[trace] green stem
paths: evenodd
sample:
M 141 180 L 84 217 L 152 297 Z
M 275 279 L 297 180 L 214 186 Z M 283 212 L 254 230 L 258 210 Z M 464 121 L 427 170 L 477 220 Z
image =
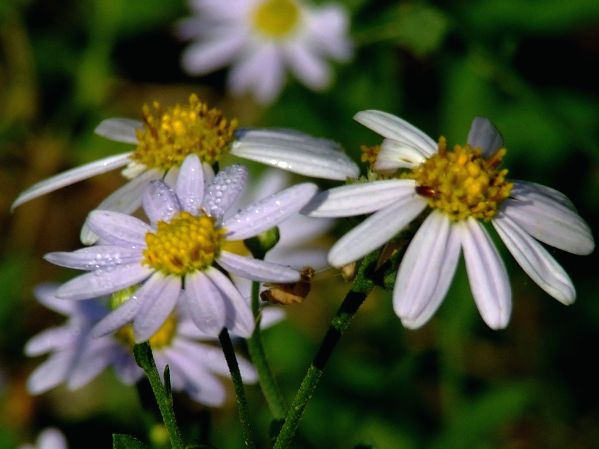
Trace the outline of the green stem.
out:
M 136 344 L 133 349 L 135 359 L 137 363 L 144 371 L 153 391 L 156 400 L 166 428 L 169 434 L 172 449 L 184 449 L 184 443 L 177 424 L 173 408 L 172 396 L 165 386 L 162 382 L 153 357 L 150 345 L 146 342 L 140 344 Z
M 254 441 L 254 433 L 251 426 L 249 416 L 249 410 L 244 388 L 243 382 L 232 343 L 227 329 L 224 327 L 219 335 L 219 339 L 227 362 L 235 390 L 241 424 L 244 437 L 244 444 L 247 449 L 253 449 L 256 447 Z
M 252 282 L 252 309 L 256 322 L 256 326 L 252 335 L 247 341 L 248 349 L 252 360 L 259 376 L 259 383 L 274 420 L 282 420 L 285 416 L 286 407 L 283 397 L 269 364 L 263 344 L 261 333 L 261 323 L 259 297 L 259 292 L 260 284 L 257 282 Z
M 274 445 L 274 449 L 285 449 L 290 447 L 306 407 L 313 395 L 333 351 L 341 337 L 348 327 L 353 317 L 375 285 L 366 272 L 373 266 L 378 257 L 378 252 L 366 256 L 361 263 L 351 288 L 332 320 L 318 351 L 304 377 L 288 412 L 283 425 Z

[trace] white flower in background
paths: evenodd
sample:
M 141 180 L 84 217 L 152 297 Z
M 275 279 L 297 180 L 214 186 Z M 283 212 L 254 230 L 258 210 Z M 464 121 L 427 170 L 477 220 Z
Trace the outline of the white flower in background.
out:
M 91 271 L 64 284 L 56 294 L 63 299 L 79 300 L 110 294 L 129 287 L 141 284 L 134 294 L 96 326 L 95 335 L 111 333 L 132 321 L 136 342 L 145 341 L 159 329 L 173 310 L 184 288 L 184 299 L 192 319 L 202 331 L 216 335 L 223 327 L 240 336 L 248 337 L 254 329 L 254 319 L 248 304 L 226 275 L 213 264 L 241 277 L 263 282 L 289 283 L 299 281 L 300 273 L 292 268 L 236 255 L 223 249 L 228 242 L 248 239 L 278 224 L 304 206 L 316 194 L 317 186 L 309 183 L 299 184 L 252 204 L 228 218 L 224 216 L 246 187 L 247 169 L 236 164 L 219 172 L 206 187 L 201 162 L 197 156 L 189 155 L 184 162 L 177 178 L 174 190 L 161 181 L 153 181 L 144 193 L 143 206 L 151 225 L 131 216 L 116 212 L 99 210 L 91 212 L 88 220 L 91 230 L 100 237 L 98 245 L 71 252 L 58 252 L 45 255 L 48 261 L 62 266 Z
M 332 265 L 341 266 L 362 257 L 391 239 L 426 209 L 430 211 L 411 242 L 400 265 L 393 293 L 394 309 L 406 327 L 415 328 L 421 326 L 434 314 L 448 291 L 462 248 L 474 299 L 485 322 L 495 330 L 507 326 L 511 311 L 511 291 L 505 267 L 483 223 L 491 222 L 510 252 L 525 271 L 541 288 L 564 304 L 571 304 L 575 299 L 575 289 L 568 275 L 537 240 L 575 254 L 589 254 L 595 248 L 591 230 L 564 195 L 548 187 L 533 183 L 506 179 L 507 170 L 498 168 L 506 152 L 500 134 L 487 119 L 477 118 L 473 121 L 466 145 L 447 150 L 443 136 L 437 144 L 421 131 L 395 116 L 379 111 L 362 111 L 355 116 L 356 120 L 385 137 L 374 168 L 387 173 L 401 170 L 398 178 L 335 188 L 321 194 L 306 209 L 313 216 L 350 216 L 376 212 L 340 239 L 329 252 L 329 260 Z
M 342 5 L 333 3 L 315 7 L 301 0 L 231 0 L 224 2 L 217 0 L 191 0 L 190 5 L 196 15 L 181 22 L 179 26 L 179 35 L 194 42 L 183 52 L 182 63 L 184 70 L 193 75 L 205 74 L 229 65 L 233 66 L 228 79 L 228 87 L 235 95 L 249 90 L 260 103 L 270 103 L 278 96 L 283 87 L 288 70 L 305 85 L 314 90 L 319 90 L 329 86 L 331 79 L 331 71 L 325 59 L 329 58 L 338 61 L 348 61 L 352 52 L 352 45 L 348 35 L 348 13 Z
M 19 446 L 19 449 L 68 449 L 68 445 L 66 440 L 64 436 L 61 431 L 56 428 L 48 427 L 41 432 L 38 437 L 35 445 L 27 444 Z
M 115 334 L 93 338 L 92 328 L 110 312 L 98 298 L 87 301 L 66 301 L 55 296 L 56 286 L 43 284 L 34 291 L 39 302 L 51 309 L 68 317 L 68 321 L 62 326 L 46 330 L 34 337 L 27 343 L 25 351 L 28 356 L 36 356 L 51 352 L 50 357 L 32 373 L 28 381 L 28 390 L 33 394 L 41 394 L 63 383 L 71 390 L 83 387 L 111 365 L 119 378 L 125 384 L 132 384 L 143 378 L 143 371 L 135 363 L 132 352 L 133 341 L 133 331 L 130 324 L 118 329 Z M 159 330 L 149 338 L 158 372 L 163 375 L 165 367 L 169 366 L 173 391 L 187 392 L 193 400 L 208 406 L 221 406 L 225 398 L 225 388 L 216 376 L 230 377 L 227 364 L 220 348 L 211 345 L 216 339 L 199 331 L 189 317 L 189 313 L 176 309 L 165 321 Z M 247 360 L 237 356 L 244 383 L 253 383 L 257 379 L 255 370 Z
M 118 118 L 104 120 L 96 129 L 96 133 L 115 141 L 137 145 L 136 150 L 119 154 L 77 167 L 35 184 L 20 194 L 12 205 L 13 209 L 26 202 L 50 192 L 93 176 L 126 166 L 123 173 L 130 181 L 107 197 L 97 208 L 130 214 L 140 207 L 143 190 L 152 180 L 162 179 L 173 187 L 178 170 L 188 154 L 196 154 L 202 162 L 207 178 L 213 176 L 211 165 L 219 162 L 222 156 L 227 152 L 239 157 L 252 160 L 296 173 L 313 177 L 338 180 L 359 176 L 359 170 L 356 164 L 344 153 L 339 145 L 329 140 L 313 138 L 299 132 L 286 130 L 260 130 L 238 129 L 236 120 L 228 121 L 219 110 L 210 109 L 195 96 L 191 94 L 188 105 L 177 105 L 164 109 L 157 102 L 143 108 L 143 121 Z M 80 238 L 84 244 L 92 244 L 98 239 L 85 225 Z

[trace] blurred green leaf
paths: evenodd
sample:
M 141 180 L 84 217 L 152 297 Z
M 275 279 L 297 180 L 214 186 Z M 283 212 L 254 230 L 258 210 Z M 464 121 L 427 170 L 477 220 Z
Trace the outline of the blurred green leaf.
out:
M 143 443 L 137 439 L 129 435 L 121 434 L 113 434 L 113 449 L 148 449 L 148 446 Z
M 423 4 L 418 4 L 402 3 L 397 10 L 397 16 L 394 22 L 393 27 L 395 34 L 392 41 L 396 42 L 418 56 L 426 56 L 440 48 L 450 28 L 450 22 L 448 16 L 441 10 L 431 6 Z

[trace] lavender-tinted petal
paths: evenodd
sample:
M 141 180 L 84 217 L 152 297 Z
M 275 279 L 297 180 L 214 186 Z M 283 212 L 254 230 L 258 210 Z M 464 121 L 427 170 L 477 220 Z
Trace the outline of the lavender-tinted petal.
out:
M 498 150 L 503 147 L 503 138 L 491 121 L 483 117 L 475 117 L 471 125 L 467 139 L 467 143 L 474 148 L 480 148 L 484 157 L 489 157 Z
M 92 232 L 98 235 L 104 244 L 119 245 L 130 247 L 145 247 L 145 237 L 147 233 L 152 231 L 149 225 L 134 217 L 117 212 L 109 211 L 95 210 L 90 213 L 87 222 Z
M 143 197 L 143 207 L 146 214 L 154 227 L 158 221 L 168 221 L 181 211 L 182 207 L 173 189 L 162 181 L 152 181 L 144 192 Z
M 98 135 L 117 142 L 133 144 L 137 144 L 138 140 L 136 134 L 136 129 L 143 129 L 144 125 L 142 121 L 126 118 L 110 118 L 102 121 L 96 128 L 94 132 Z
M 196 326 L 204 333 L 210 335 L 217 336 L 225 325 L 225 312 L 226 314 L 225 300 L 218 289 L 203 272 L 197 272 L 186 277 L 185 282 L 185 292 L 183 298 L 184 304 L 186 304 L 187 312 Z
M 208 186 L 205 194 L 203 206 L 208 214 L 220 220 L 231 206 L 238 200 L 243 193 L 246 186 L 248 174 L 247 169 L 240 165 L 232 165 L 219 172 Z
M 204 190 L 205 184 L 203 166 L 197 155 L 193 154 L 186 157 L 181 167 L 177 178 L 175 190 L 181 204 L 182 209 L 193 214 L 197 214 L 203 202 L 204 196 Z
M 141 249 L 137 248 L 128 248 L 120 246 L 106 246 L 100 245 L 80 249 L 72 252 L 54 252 L 44 255 L 44 259 L 56 265 L 69 268 L 91 271 L 107 267 L 112 267 L 122 265 L 129 265 L 140 261 L 142 257 Z
M 217 263 L 230 272 L 238 276 L 256 281 L 285 283 L 296 282 L 300 280 L 300 273 L 296 270 L 286 266 L 234 254 L 226 251 L 222 251 L 217 261 Z

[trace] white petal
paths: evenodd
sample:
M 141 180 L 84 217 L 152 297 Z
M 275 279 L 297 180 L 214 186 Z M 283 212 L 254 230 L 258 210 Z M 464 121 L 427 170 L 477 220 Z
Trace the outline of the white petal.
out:
M 327 218 L 315 218 L 307 217 L 298 214 L 291 217 L 278 225 L 280 237 L 276 248 L 283 246 L 290 247 L 304 245 L 309 242 L 323 236 L 334 226 L 335 220 Z
M 33 199 L 77 182 L 115 169 L 126 165 L 129 161 L 129 157 L 131 153 L 127 152 L 95 161 L 66 171 L 35 184 L 24 191 L 20 194 L 11 206 L 11 210 Z
M 296 213 L 311 200 L 316 193 L 318 189 L 316 185 L 309 183 L 302 183 L 286 189 L 276 194 L 270 196 L 250 205 L 232 217 L 226 219 L 223 225 L 228 231 L 227 240 L 241 240 L 249 238 L 275 226 L 293 214 Z
M 182 207 L 175 193 L 167 184 L 162 181 L 157 180 L 150 183 L 143 195 L 143 207 L 146 214 L 154 227 L 160 221 L 168 221 L 181 211 Z
M 456 232 L 452 232 L 452 225 L 448 218 L 440 212 L 434 210 L 423 223 L 410 244 L 401 262 L 394 288 L 393 296 L 394 310 L 406 327 L 413 328 L 419 327 L 429 319 L 441 303 L 446 293 L 455 272 L 460 251 L 460 242 Z
M 43 393 L 55 387 L 64 381 L 70 368 L 72 361 L 73 352 L 69 350 L 65 350 L 54 354 L 38 367 L 33 372 L 27 380 L 27 388 L 30 393 L 35 395 Z
M 246 167 L 236 164 L 226 168 L 218 173 L 208 186 L 206 192 L 203 205 L 207 213 L 220 221 L 226 212 L 240 197 L 243 193 L 246 186 L 248 173 Z
M 76 338 L 76 328 L 73 326 L 65 325 L 65 326 L 50 328 L 45 330 L 31 338 L 25 345 L 24 351 L 27 356 L 31 357 L 43 354 L 48 352 L 66 347 L 69 344 Z
M 471 125 L 467 139 L 467 143 L 474 148 L 480 148 L 484 157 L 489 157 L 495 153 L 498 150 L 503 147 L 503 138 L 491 121 L 483 117 L 475 117 Z
M 471 289 L 478 308 L 485 322 L 493 329 L 500 329 L 507 326 L 511 312 L 511 290 L 506 270 L 502 260 L 484 227 L 472 218 L 458 224 L 460 231 L 465 260 Z
M 147 233 L 152 231 L 149 225 L 134 217 L 122 213 L 109 211 L 95 210 L 89 214 L 87 222 L 91 230 L 99 236 L 105 244 L 124 246 L 131 248 L 136 247 L 145 247 L 145 237 Z
M 349 22 L 349 15 L 347 10 L 343 5 L 337 4 L 327 4 L 311 11 L 308 18 L 307 25 L 309 29 L 310 43 L 317 48 L 319 52 L 329 55 L 333 58 L 340 61 L 346 61 L 352 56 L 352 44 L 348 34 Z
M 504 214 L 512 219 L 522 228 L 536 239 L 555 247 L 576 254 L 583 255 L 590 254 L 594 248 L 594 240 L 590 229 L 586 222 L 574 211 L 566 205 L 549 196 L 529 190 L 521 196 L 519 191 L 514 194 L 514 199 L 509 199 L 505 201 L 503 209 Z
M 227 80 L 228 90 L 232 92 L 235 95 L 239 95 L 246 91 L 251 90 L 258 82 L 263 73 L 263 54 L 253 47 L 247 49 L 239 59 L 232 67 Z
M 256 281 L 286 283 L 296 282 L 300 280 L 300 273 L 296 270 L 285 266 L 247 257 L 237 255 L 223 250 L 216 262 L 230 272 L 238 276 Z
M 414 126 L 402 119 L 386 112 L 375 110 L 366 110 L 357 113 L 353 118 L 358 122 L 381 135 L 387 138 L 407 143 L 420 151 L 427 156 L 434 154 L 437 150 L 437 145 L 430 137 Z
M 138 291 L 136 295 L 141 303 L 141 306 L 134 320 L 134 331 L 136 344 L 147 340 L 158 331 L 173 310 L 181 293 L 181 278 L 177 276 L 165 276 L 160 273 L 155 273 Z
M 519 180 L 510 180 L 513 184 L 512 190 L 510 194 L 511 197 L 519 200 L 526 201 L 526 200 L 545 201 L 552 200 L 576 212 L 576 208 L 570 199 L 565 195 L 557 190 L 550 187 L 532 182 Z
M 262 70 L 260 76 L 254 78 L 254 87 L 253 92 L 257 101 L 264 104 L 270 104 L 279 95 L 282 89 L 284 81 L 284 68 L 282 55 L 276 45 L 265 45 L 259 49 L 254 58 L 258 60 Z
M 186 157 L 181 167 L 177 178 L 175 190 L 181 204 L 182 209 L 193 214 L 197 214 L 202 204 L 204 196 L 204 174 L 202 164 L 197 155 L 193 154 Z
M 359 168 L 342 150 L 338 144 L 326 139 L 319 139 L 300 133 L 281 130 L 242 130 L 237 133 L 237 138 L 232 145 L 231 154 L 295 173 L 312 177 L 336 180 L 359 177 Z
M 67 316 L 72 314 L 76 306 L 74 302 L 58 298 L 55 295 L 60 285 L 61 284 L 48 283 L 37 285 L 34 289 L 34 295 L 39 303 L 50 309 L 63 315 Z
M 56 252 L 45 254 L 44 259 L 56 265 L 74 269 L 87 270 L 94 270 L 106 267 L 121 265 L 129 265 L 140 261 L 142 257 L 141 250 L 137 248 L 127 248 L 120 246 L 94 246 L 84 248 L 71 252 Z
M 540 287 L 563 304 L 568 305 L 574 302 L 576 295 L 575 289 L 569 276 L 541 244 L 532 238 L 507 216 L 501 214 L 493 219 L 493 225 L 511 253 L 522 268 Z
M 351 184 L 330 189 L 319 194 L 301 211 L 312 217 L 345 217 L 366 214 L 382 209 L 395 202 L 414 195 L 415 191 L 415 180 L 383 180 L 360 184 Z
M 299 247 L 301 248 L 280 246 L 277 244 L 274 249 L 269 250 L 264 260 L 278 264 L 287 265 L 298 270 L 308 266 L 314 268 L 317 272 L 328 267 L 327 255 L 328 251 L 323 248 L 309 248 Z
M 135 264 L 125 265 L 96 270 L 86 274 L 81 275 L 62 285 L 55 295 L 59 298 L 74 300 L 88 299 L 113 293 L 142 281 L 152 273 L 154 270 L 136 263 Z
M 286 59 L 292 71 L 299 80 L 312 89 L 317 90 L 324 88 L 329 84 L 331 76 L 330 70 L 325 62 L 312 50 L 302 42 L 288 46 L 285 50 Z
M 40 433 L 37 442 L 37 449 L 66 449 L 68 448 L 66 440 L 64 436 L 58 429 L 54 428 L 47 428 Z
M 161 176 L 156 170 L 146 170 L 141 174 L 125 184 L 110 195 L 99 204 L 95 209 L 103 210 L 107 210 L 119 212 L 126 214 L 130 214 L 137 210 L 141 205 L 143 192 L 149 182 L 154 179 L 156 179 Z M 81 231 L 80 239 L 83 244 L 90 245 L 97 242 L 98 236 L 91 231 L 86 221 Z
M 227 65 L 240 49 L 244 43 L 246 36 L 241 33 L 230 33 L 227 35 L 222 35 L 212 36 L 210 40 L 194 43 L 185 48 L 182 55 L 181 62 L 184 69 L 187 73 L 194 75 L 199 75 L 208 73 Z
M 331 249 L 328 256 L 329 263 L 334 266 L 341 267 L 362 257 L 384 244 L 420 214 L 426 208 L 427 203 L 414 193 L 382 209 L 365 220 L 341 238 Z
M 241 295 L 229 279 L 217 269 L 213 268 L 209 268 L 206 273 L 210 279 L 219 290 L 226 300 L 226 320 L 225 325 L 233 334 L 246 338 L 252 334 L 255 324 L 252 312 L 248 303 Z
M 225 301 L 220 292 L 204 273 L 200 272 L 194 273 L 185 277 L 185 293 L 183 297 L 187 312 L 197 327 L 204 333 L 217 336 L 225 325 Z
M 96 338 L 102 337 L 115 331 L 132 321 L 138 312 L 142 305 L 142 303 L 136 293 L 128 299 L 115 310 L 108 314 L 106 317 L 96 324 L 92 330 L 92 336 Z
M 95 132 L 98 135 L 117 142 L 127 143 L 136 145 L 138 141 L 136 134 L 136 130 L 145 128 L 143 122 L 137 120 L 125 118 L 113 118 L 104 120 L 96 127 Z
M 381 145 L 381 148 L 373 168 L 378 171 L 391 171 L 400 168 L 412 168 L 425 161 L 425 156 L 417 149 L 401 143 L 396 140 L 388 139 L 384 139 Z

